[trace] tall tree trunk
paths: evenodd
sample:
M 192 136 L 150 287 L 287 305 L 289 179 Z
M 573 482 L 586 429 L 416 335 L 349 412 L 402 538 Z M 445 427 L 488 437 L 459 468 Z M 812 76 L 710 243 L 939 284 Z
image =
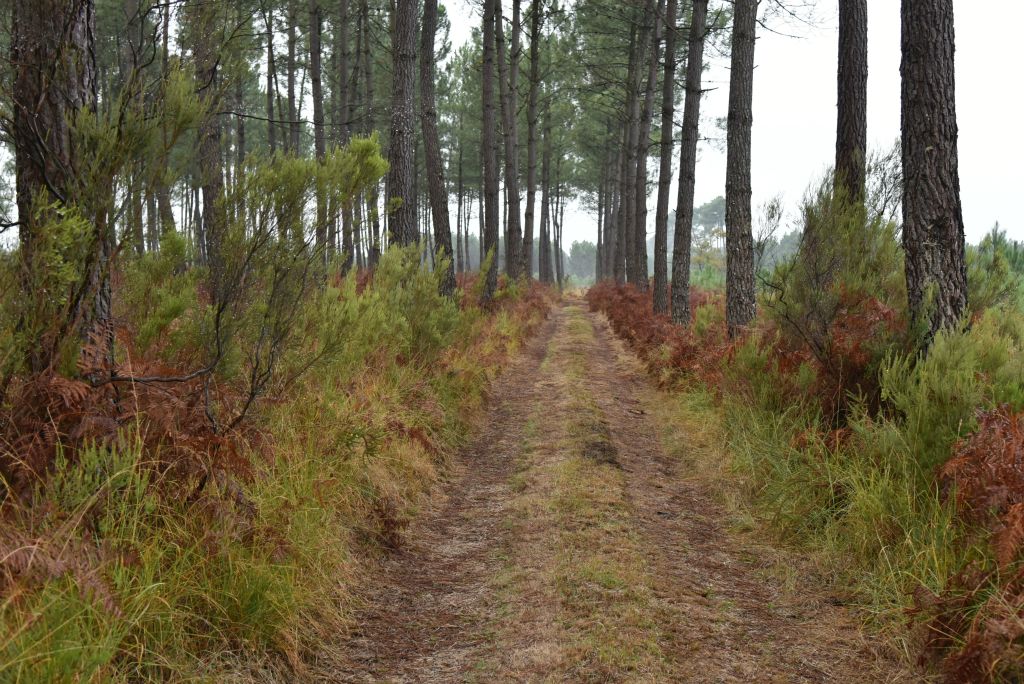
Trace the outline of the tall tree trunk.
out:
M 373 133 L 376 126 L 376 111 L 374 97 L 374 70 L 370 43 L 371 39 L 371 26 L 368 0 L 362 0 L 361 7 L 363 63 L 365 87 L 365 132 L 368 136 Z M 381 239 L 379 201 L 379 184 L 375 183 L 371 187 L 367 198 L 368 230 L 370 235 L 367 264 L 370 269 L 375 268 L 382 248 Z
M 274 79 L 276 72 L 274 49 L 274 35 L 273 12 L 267 9 L 264 13 L 264 20 L 267 33 L 267 59 L 266 94 L 266 111 L 268 139 L 270 151 L 273 156 L 277 148 L 276 137 L 277 122 L 275 114 L 274 97 L 276 90 L 274 86 Z
M 460 141 L 458 149 L 457 210 L 456 255 L 456 269 L 459 274 L 465 272 L 464 257 L 462 238 L 463 225 L 465 225 L 464 202 L 464 158 L 460 135 Z M 460 133 L 462 129 L 460 116 Z
M 651 50 L 638 138 L 636 183 L 636 213 L 633 234 L 634 245 L 633 254 L 633 262 L 634 274 L 632 280 L 639 289 L 646 291 L 648 286 L 647 235 L 647 201 L 648 197 L 647 184 L 647 167 L 649 156 L 654 100 L 656 90 L 661 38 L 661 17 L 665 0 L 659 0 L 652 18 L 651 32 L 652 36 Z
M 522 259 L 520 252 L 522 245 L 522 230 L 519 213 L 520 209 L 519 193 L 517 113 L 518 109 L 517 96 L 519 64 L 518 60 L 521 22 L 520 9 L 521 0 L 513 0 L 513 21 L 511 55 L 506 59 L 504 33 L 500 2 L 497 3 L 496 33 L 505 155 L 505 183 L 507 224 L 505 264 L 508 275 L 514 279 L 521 273 Z
M 447 189 L 444 176 L 443 162 L 438 131 L 434 81 L 435 61 L 434 44 L 438 18 L 437 0 L 424 0 L 423 20 L 420 59 L 420 77 L 421 121 L 423 136 L 427 180 L 434 234 L 434 244 L 441 250 L 443 258 L 447 259 L 446 270 L 441 280 L 440 289 L 442 295 L 453 296 L 456 288 Z
M 537 183 L 538 105 L 540 82 L 540 36 L 542 24 L 543 0 L 533 0 L 530 12 L 531 18 L 529 92 L 527 102 L 527 123 L 528 127 L 527 152 L 527 181 L 525 219 L 521 268 L 528 278 L 532 278 L 533 249 Z
M 632 24 L 631 29 L 629 66 L 627 72 L 627 90 L 625 110 L 624 141 L 624 150 L 621 180 L 622 206 L 620 211 L 617 241 L 618 257 L 624 260 L 624 269 L 621 280 L 617 265 L 616 278 L 618 282 L 630 281 L 635 282 L 636 273 L 634 255 L 636 243 L 633 234 L 636 221 L 636 183 L 637 151 L 639 143 L 640 112 L 639 82 L 642 71 L 643 56 L 647 54 L 646 39 L 647 32 L 645 27 L 651 19 L 652 0 L 648 0 L 646 4 L 641 27 Z
M 203 242 L 207 263 L 210 267 L 215 290 L 221 285 L 220 279 L 223 275 L 222 243 L 226 222 L 225 208 L 221 200 L 224 188 L 222 137 L 221 121 L 217 111 L 216 101 L 219 81 L 217 47 L 220 43 L 213 39 L 221 33 L 215 6 L 205 4 L 197 7 L 190 19 L 194 37 L 193 53 L 196 64 L 196 77 L 201 88 L 208 113 L 200 124 L 198 132 L 199 144 L 198 159 L 203 210 L 202 215 Z
M 656 313 L 668 313 L 667 225 L 672 175 L 672 161 L 675 103 L 676 39 L 677 31 L 676 20 L 678 0 L 668 0 L 666 10 L 664 72 L 662 98 L 659 184 L 655 223 L 653 308 Z
M 403 246 L 415 243 L 417 239 L 414 186 L 415 162 L 414 92 L 415 86 L 417 0 L 396 0 L 393 18 L 393 84 L 389 157 L 390 168 L 388 178 L 389 234 L 392 242 Z
M 863 197 L 865 180 L 865 160 L 867 140 L 867 92 L 868 70 L 867 0 L 839 0 L 838 106 L 835 175 L 836 190 L 849 201 L 858 201 Z
M 482 104 L 483 113 L 482 122 L 482 147 L 484 178 L 484 224 L 483 248 L 486 254 L 493 252 L 493 258 L 487 272 L 483 297 L 484 302 L 490 302 L 494 295 L 497 285 L 499 224 L 498 147 L 496 132 L 497 119 L 495 104 L 495 20 L 497 15 L 496 4 L 499 0 L 484 0 L 482 36 L 483 45 Z
M 597 217 L 598 221 L 595 266 L 595 281 L 599 282 L 603 279 L 602 268 L 602 256 L 604 249 L 604 210 L 606 199 L 605 193 L 606 185 L 606 181 L 605 177 L 606 169 L 602 168 L 598 185 L 597 206 Z
M 337 25 L 334 32 L 335 44 L 334 52 L 337 56 L 338 71 L 335 75 L 336 82 L 337 104 L 336 136 L 340 145 L 348 144 L 349 136 L 349 42 L 348 38 L 349 8 L 349 0 L 338 0 L 338 6 Z
M 953 0 L 902 0 L 902 157 L 904 181 L 903 196 L 903 240 L 909 307 L 915 322 L 929 314 L 931 333 L 957 326 L 964 314 L 968 302 L 964 230 L 959 185 L 954 50 L 955 46 Z
M 235 78 L 234 102 L 237 113 L 235 123 L 235 180 L 236 186 L 242 182 L 244 175 L 244 162 L 247 152 L 244 86 L 244 78 Z M 245 218 L 245 196 L 244 192 L 237 192 L 237 198 L 236 211 L 240 220 Z M 236 0 L 236 17 L 239 24 L 244 21 L 244 10 L 242 0 Z M 248 69 L 248 65 L 243 61 L 243 65 Z
M 317 161 L 322 164 L 326 156 L 325 119 L 322 80 L 322 58 L 321 54 L 322 32 L 322 12 L 319 0 L 310 0 L 309 9 L 309 66 L 313 106 L 314 150 Z M 328 218 L 327 203 L 323 193 L 318 191 L 316 200 L 317 204 L 315 234 L 316 246 L 324 259 L 327 254 L 327 232 Z
M 146 213 L 147 224 L 146 233 L 147 250 L 151 252 L 156 252 L 159 248 L 159 224 L 156 197 L 155 193 L 151 187 L 145 191 Z
M 481 176 L 478 191 L 478 250 L 478 270 L 482 270 L 485 256 L 484 251 L 484 247 L 485 241 L 484 237 L 486 230 L 485 231 L 484 182 L 482 175 Z
M 753 79 L 757 0 L 735 0 L 727 132 L 726 211 L 726 259 L 727 263 L 726 286 L 727 291 L 726 316 L 729 335 L 734 337 L 753 320 L 756 312 L 751 197 L 751 146 Z
M 555 165 L 555 201 L 552 215 L 553 233 L 553 244 L 555 280 L 560 291 L 563 286 L 563 261 L 561 235 L 562 237 L 562 221 L 564 208 L 563 187 L 561 181 L 561 166 L 562 158 L 560 155 Z
M 160 236 L 175 231 L 175 220 L 171 204 L 170 189 L 166 176 L 167 162 L 167 156 L 166 151 L 160 161 L 160 170 L 155 176 L 155 191 L 160 222 Z M 170 62 L 169 49 L 170 15 L 172 9 L 168 3 L 161 12 L 162 27 L 161 32 L 162 47 L 161 66 L 161 77 L 166 81 L 169 75 L 169 66 Z M 167 143 L 166 131 L 164 131 L 163 142 Z
M 141 182 L 141 162 L 135 162 L 131 167 L 126 189 L 130 199 L 129 223 L 128 227 L 131 233 L 131 242 L 137 256 L 142 256 L 145 252 L 145 239 L 143 221 L 143 202 Z
M 541 187 L 542 191 L 541 204 L 540 236 L 539 253 L 540 260 L 539 267 L 539 280 L 544 283 L 552 283 L 553 277 L 551 258 L 551 164 L 552 151 L 551 140 L 551 125 L 550 110 L 546 109 L 544 115 L 543 138 L 543 153 Z
M 297 0 L 289 0 L 288 4 L 287 27 L 287 47 L 288 53 L 287 76 L 287 98 L 289 126 L 288 148 L 292 154 L 299 155 L 301 139 L 301 124 L 299 120 L 299 110 L 301 106 L 298 99 L 301 95 L 296 92 L 298 67 L 297 62 L 297 15 L 296 4 Z
M 79 157 L 69 123 L 78 111 L 95 109 L 97 100 L 94 48 L 95 8 L 92 0 L 14 0 L 10 48 L 11 64 L 14 70 L 10 105 L 13 109 L 13 139 L 15 156 L 16 196 L 19 219 L 19 252 L 23 298 L 39 297 L 39 279 L 51 265 L 37 258 L 38 243 L 48 222 L 57 216 L 44 208 L 51 203 L 70 205 L 77 201 L 76 188 Z M 80 318 L 79 331 L 85 334 L 98 325 L 106 326 L 110 318 L 110 287 L 108 261 L 111 254 L 112 240 L 103 223 L 98 220 L 94 227 L 95 252 L 88 257 L 83 294 L 68 313 L 64 326 L 74 325 L 79 319 L 80 308 L 92 298 L 93 310 Z M 29 346 L 27 363 L 34 373 L 51 366 L 59 339 L 55 339 L 51 345 L 41 340 Z
M 678 324 L 689 324 L 691 317 L 689 292 L 695 176 L 699 135 L 700 104 L 702 92 L 703 57 L 708 9 L 708 0 L 693 0 L 687 59 L 684 109 L 680 155 L 680 171 L 674 232 L 672 283 L 672 320 Z

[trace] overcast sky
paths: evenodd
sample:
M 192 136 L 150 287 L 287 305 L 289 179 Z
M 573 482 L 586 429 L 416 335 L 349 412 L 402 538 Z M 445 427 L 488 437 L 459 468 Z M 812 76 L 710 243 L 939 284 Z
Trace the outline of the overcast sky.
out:
M 976 242 L 998 221 L 1011 237 L 1024 241 L 1024 138 L 1016 130 L 1024 109 L 1024 93 L 1019 86 L 1024 56 L 1020 50 L 1019 31 L 1024 24 L 1024 3 L 1019 0 L 992 0 L 982 3 L 959 0 L 955 3 L 956 69 L 961 191 L 968 242 Z M 757 41 L 754 92 L 753 165 L 753 208 L 781 193 L 792 220 L 795 208 L 810 183 L 819 178 L 833 159 L 835 139 L 837 22 L 837 0 L 820 0 L 813 26 L 792 23 L 779 29 L 801 37 L 793 38 L 761 31 Z M 900 130 L 900 0 L 869 0 L 868 140 L 873 148 L 889 148 L 898 138 Z M 701 144 L 695 196 L 698 205 L 724 193 L 725 154 L 709 144 Z M 704 86 L 712 90 L 704 98 L 702 124 L 706 131 L 714 119 L 727 115 L 728 60 L 712 55 Z M 479 17 L 464 0 L 448 0 L 453 22 L 452 39 L 456 45 L 467 40 Z M 596 240 L 596 225 L 593 215 L 575 211 L 566 215 L 566 249 L 572 240 Z

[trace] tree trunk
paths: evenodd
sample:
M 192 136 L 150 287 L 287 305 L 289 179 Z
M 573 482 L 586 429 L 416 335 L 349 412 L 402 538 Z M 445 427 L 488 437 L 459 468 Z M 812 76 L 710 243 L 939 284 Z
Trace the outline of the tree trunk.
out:
M 667 224 L 672 175 L 672 159 L 675 103 L 676 39 L 677 32 L 676 21 L 678 0 L 668 0 L 666 11 L 665 40 L 665 59 L 662 98 L 659 184 L 655 224 L 654 284 L 653 305 L 655 313 L 668 313 L 668 301 Z
M 159 224 L 156 197 L 155 193 L 152 188 L 148 188 L 145 193 L 147 225 L 147 237 L 146 235 L 147 249 L 151 252 L 155 252 L 159 250 Z
M 338 8 L 337 25 L 335 29 L 335 51 L 338 61 L 338 70 L 335 75 L 337 96 L 337 129 L 336 133 L 339 144 L 344 145 L 348 143 L 349 137 L 349 43 L 348 39 L 349 7 L 349 0 L 338 0 Z
M 297 15 L 295 4 L 298 0 L 289 0 L 287 20 L 287 47 L 288 53 L 287 76 L 287 98 L 289 125 L 289 135 L 287 147 L 293 155 L 299 155 L 301 134 L 301 125 L 299 121 L 299 110 L 301 106 L 298 102 L 296 89 L 297 81 L 297 33 L 296 29 Z
M 510 278 L 515 279 L 522 271 L 522 257 L 520 253 L 523 237 L 519 214 L 520 210 L 518 168 L 519 151 L 517 120 L 518 59 L 521 21 L 520 12 L 521 0 L 513 0 L 513 22 L 511 54 L 506 62 L 504 33 L 500 2 L 497 3 L 496 34 L 504 141 L 504 152 L 506 207 L 507 224 L 505 266 Z
M 856 202 L 863 198 L 865 179 L 865 160 L 867 140 L 867 92 L 868 70 L 867 0 L 839 0 L 838 106 L 835 175 L 835 187 L 838 194 L 848 200 Z
M 432 216 L 435 247 L 441 250 L 443 257 L 447 260 L 446 271 L 440 282 L 441 295 L 453 296 L 456 288 L 447 191 L 438 131 L 434 81 L 435 61 L 434 44 L 438 18 L 437 0 L 424 0 L 423 20 L 420 59 L 420 81 L 421 117 L 428 189 Z
M 265 26 L 267 33 L 267 59 L 266 94 L 266 111 L 268 139 L 270 151 L 272 155 L 276 152 L 276 128 L 274 100 L 275 89 L 274 84 L 274 76 L 276 72 L 276 67 L 274 53 L 274 38 L 273 15 L 272 11 L 264 11 Z M 168 13 L 171 11 L 168 6 Z
M 603 270 L 605 278 L 612 278 L 621 284 L 624 273 L 621 263 L 619 232 L 619 210 L 621 202 L 619 175 L 622 164 L 623 151 L 621 147 L 609 146 L 610 158 L 609 166 L 608 187 L 609 202 L 607 204 L 607 214 L 605 222 L 605 243 L 604 266 Z
M 499 229 L 498 148 L 496 133 L 497 118 L 495 108 L 495 33 L 496 3 L 501 0 L 484 0 L 482 37 L 483 41 L 482 106 L 483 111 L 482 124 L 482 148 L 484 177 L 485 231 L 483 238 L 483 248 L 485 253 L 490 253 L 493 249 L 493 259 L 487 272 L 483 297 L 484 302 L 490 302 L 494 295 L 497 284 L 497 258 Z
M 393 17 L 393 83 L 388 185 L 389 234 L 391 242 L 404 246 L 417 242 L 414 189 L 415 157 L 414 97 L 415 81 L 417 0 L 397 0 Z
M 321 51 L 322 13 L 319 0 L 310 0 L 309 12 L 310 16 L 309 43 L 311 85 L 313 105 L 314 149 L 317 161 L 322 164 L 325 160 L 326 152 L 324 100 L 322 86 Z M 315 234 L 316 246 L 323 259 L 327 257 L 327 233 L 328 219 L 327 202 L 322 192 L 318 191 L 316 200 L 317 204 Z
M 905 268 L 910 312 L 913 320 L 918 321 L 925 315 L 930 315 L 930 334 L 959 325 L 966 309 L 968 296 L 965 256 L 965 243 L 958 169 L 957 123 L 955 102 L 954 21 L 952 0 L 902 0 L 902 157 L 904 181 L 903 198 L 903 245 L 906 253 Z
M 464 210 L 464 157 L 460 134 L 460 140 L 458 149 L 457 180 L 457 219 L 456 242 L 456 270 L 459 274 L 465 272 L 464 255 L 462 238 L 463 226 L 466 224 Z M 460 133 L 462 132 L 461 118 L 460 116 Z
M 689 324 L 691 317 L 689 292 L 695 176 L 698 143 L 704 48 L 708 7 L 708 0 L 693 0 L 687 59 L 684 109 L 680 155 L 680 171 L 674 232 L 672 279 L 672 320 L 678 324 Z
M 626 113 L 624 131 L 624 150 L 621 181 L 622 205 L 620 212 L 617 241 L 617 258 L 624 260 L 624 269 L 621 280 L 617 265 L 616 278 L 617 282 L 635 282 L 636 272 L 634 257 L 636 242 L 633 234 L 636 223 L 636 197 L 637 151 L 639 146 L 641 105 L 639 93 L 639 83 L 643 62 L 643 56 L 647 54 L 646 38 L 647 32 L 645 28 L 651 20 L 652 9 L 652 0 L 646 3 L 641 26 L 632 25 L 630 43 L 630 57 L 627 75 Z
M 363 0 L 361 5 L 363 62 L 365 86 L 365 135 L 371 135 L 376 129 L 376 112 L 374 94 L 374 70 L 370 44 L 371 38 L 371 27 L 368 0 Z M 379 204 L 379 183 L 374 183 L 371 187 L 367 200 L 367 228 L 369 236 L 368 257 L 365 264 L 371 269 L 376 267 L 382 248 L 382 244 Z
M 604 248 L 603 242 L 604 224 L 604 210 L 606 199 L 605 195 L 606 183 L 605 175 L 606 169 L 602 168 L 598 185 L 597 204 L 597 237 L 595 267 L 595 282 L 599 282 L 603 279 L 602 270 L 602 256 Z
M 478 199 L 478 269 L 482 271 L 484 256 L 484 248 L 485 220 L 484 197 L 484 184 L 483 177 L 481 176 L 477 199 Z
M 529 279 L 534 274 L 532 270 L 537 177 L 537 151 L 538 105 L 540 82 L 540 36 L 542 24 L 543 0 L 533 0 L 531 7 L 530 66 L 529 87 L 527 106 L 528 139 L 527 144 L 527 193 L 522 255 L 522 271 Z
M 636 212 L 633 230 L 633 264 L 634 274 L 632 280 L 639 289 L 646 291 L 648 287 L 647 234 L 647 166 L 649 155 L 654 99 L 657 83 L 661 37 L 661 17 L 665 0 L 659 0 L 657 8 L 652 17 L 651 36 L 651 51 L 638 137 L 636 185 Z
M 221 142 L 222 130 L 215 100 L 217 96 L 219 76 L 217 46 L 221 44 L 211 39 L 218 34 L 216 11 L 211 5 L 201 5 L 196 10 L 197 17 L 192 18 L 196 38 L 193 50 L 197 79 L 203 92 L 208 114 L 204 117 L 198 129 L 199 143 L 198 159 L 203 210 L 202 215 L 203 242 L 207 263 L 210 267 L 215 290 L 220 284 L 224 266 L 221 251 L 222 242 L 226 221 L 225 209 L 221 200 L 224 186 L 222 147 Z
M 95 8 L 92 0 L 14 0 L 11 35 L 11 64 L 14 71 L 10 105 L 13 109 L 13 139 L 15 156 L 16 198 L 20 223 L 19 236 L 22 296 L 27 299 L 40 296 L 38 285 L 50 265 L 36 259 L 36 248 L 47 223 L 58 216 L 42 209 L 52 202 L 71 206 L 75 201 L 79 157 L 69 123 L 79 110 L 95 108 L 97 103 L 94 49 Z M 93 298 L 93 311 L 83 317 L 78 332 L 87 333 L 96 325 L 106 325 L 110 319 L 110 290 L 108 262 L 113 241 L 102 223 L 95 224 L 96 251 L 86 259 L 85 293 L 68 314 L 65 326 L 72 326 L 79 317 L 80 307 Z M 56 347 L 62 340 L 56 338 L 51 345 L 39 340 L 29 346 L 27 361 L 30 371 L 39 372 L 51 365 Z M 30 323 L 49 325 L 49 320 Z
M 561 181 L 561 165 L 562 159 L 560 155 L 556 163 L 555 180 L 555 197 L 554 210 L 552 214 L 552 222 L 554 230 L 553 241 L 555 279 L 560 291 L 563 285 L 562 235 L 562 219 L 564 218 L 563 189 Z
M 729 334 L 732 338 L 753 321 L 756 311 L 751 199 L 751 153 L 752 99 L 757 0 L 735 0 L 727 132 L 726 207 L 726 259 L 727 263 L 726 286 L 727 293 L 726 316 Z
M 541 187 L 542 187 L 539 256 L 539 280 L 544 283 L 552 283 L 553 277 L 551 258 L 551 160 L 552 155 L 551 142 L 551 122 L 550 113 L 547 109 L 544 114 L 543 143 L 543 153 Z

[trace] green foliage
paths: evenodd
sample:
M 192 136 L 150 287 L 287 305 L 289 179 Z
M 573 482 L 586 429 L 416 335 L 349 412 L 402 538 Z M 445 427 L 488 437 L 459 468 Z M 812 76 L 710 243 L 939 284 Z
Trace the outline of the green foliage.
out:
M 6 591 L 0 610 L 0 681 L 141 681 L 202 677 L 245 666 L 226 662 L 235 654 L 265 654 L 317 639 L 316 630 L 342 630 L 347 588 L 356 580 L 347 566 L 358 544 L 394 542 L 439 475 L 439 465 L 466 433 L 469 415 L 482 404 L 485 385 L 506 353 L 543 316 L 535 303 L 521 311 L 528 292 L 501 292 L 506 308 L 492 317 L 438 295 L 438 276 L 421 265 L 416 247 L 385 252 L 372 282 L 359 294 L 356 274 L 310 290 L 293 319 L 294 343 L 286 346 L 277 378 L 268 389 L 277 397 L 254 419 L 265 438 L 249 443 L 236 436 L 237 458 L 245 457 L 245 476 L 234 476 L 226 464 L 214 471 L 188 471 L 188 461 L 166 468 L 169 454 L 143 446 L 145 417 L 106 446 L 86 446 L 54 464 L 53 475 L 32 492 L 33 505 L 20 508 L 7 501 L 7 524 L 0 536 L 0 584 Z M 188 256 L 182 240 L 168 236 L 160 252 L 135 262 L 125 274 L 127 300 L 141 330 L 153 330 L 143 362 L 174 347 L 163 341 L 196 315 L 196 275 L 179 269 Z M 236 327 L 238 349 L 254 349 L 254 329 L 245 324 Z M 319 372 L 302 374 L 313 359 Z M 31 563 L 19 565 L 23 553 L 32 553 Z
M 450 344 L 461 317 L 457 304 L 451 299 L 439 295 L 439 279 L 443 272 L 438 270 L 432 272 L 422 265 L 418 248 L 414 245 L 403 249 L 392 247 L 382 257 L 375 272 L 372 287 L 360 298 L 354 296 L 354 278 L 349 278 L 342 300 L 357 304 L 361 310 L 354 317 L 372 321 L 366 328 L 366 337 L 358 341 L 362 348 L 387 349 L 404 358 L 427 359 L 434 357 L 442 348 Z M 375 317 L 374 312 L 384 314 L 382 318 Z
M 823 348 L 827 345 L 827 329 L 851 299 L 876 298 L 890 308 L 899 311 L 906 307 L 901 250 L 896 235 L 897 226 L 864 206 L 833 197 L 831 177 L 824 180 L 815 193 L 803 206 L 802 240 L 799 253 L 793 258 L 778 265 L 767 281 L 763 303 L 773 320 L 792 335 L 807 339 L 813 346 Z
M 921 467 L 929 470 L 948 459 L 954 442 L 974 430 L 977 410 L 990 409 L 1005 403 L 1019 409 L 1024 406 L 1024 387 L 1019 379 L 1024 376 L 1023 316 L 990 309 L 970 330 L 946 332 L 937 335 L 925 357 L 896 356 L 886 363 L 881 372 L 883 396 L 903 417 L 902 430 L 912 454 Z
M 5 299 L 3 321 L 10 347 L 6 367 L 0 367 L 0 376 L 6 377 L 20 369 L 31 349 L 52 349 L 54 358 L 66 360 L 64 370 L 73 372 L 74 353 L 79 342 L 61 324 L 73 317 L 78 298 L 77 293 L 88 276 L 88 256 L 94 249 L 95 232 L 91 223 L 77 208 L 64 208 L 54 204 L 42 204 L 41 195 L 34 210 L 39 225 L 32 238 L 30 252 L 18 252 L 19 261 L 8 285 L 9 290 L 20 289 L 22 294 Z
M 968 303 L 971 314 L 976 316 L 990 308 L 998 306 L 1021 309 L 1024 283 L 1024 269 L 1014 267 L 1015 262 L 1023 252 L 1017 248 L 1018 243 L 1010 242 L 997 226 L 976 246 L 967 246 L 968 290 Z
M 135 353 L 153 358 L 156 344 L 160 347 L 159 357 L 166 361 L 173 361 L 199 335 L 194 314 L 199 308 L 198 285 L 206 275 L 205 269 L 189 268 L 190 257 L 186 240 L 178 232 L 168 232 L 161 239 L 159 252 L 149 252 L 140 259 L 127 263 L 124 286 L 121 295 L 125 315 L 138 316 L 138 327 L 134 340 Z

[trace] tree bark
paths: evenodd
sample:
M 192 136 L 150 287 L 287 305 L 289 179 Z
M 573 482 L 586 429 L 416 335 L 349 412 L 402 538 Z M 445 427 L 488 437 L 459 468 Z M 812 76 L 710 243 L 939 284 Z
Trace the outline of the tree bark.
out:
M 867 92 L 868 70 L 867 0 L 839 0 L 839 49 L 837 79 L 838 83 L 837 128 L 835 174 L 836 192 L 847 200 L 856 202 L 863 198 L 865 179 L 865 160 L 867 140 Z
M 641 71 L 642 56 L 646 51 L 641 37 L 647 33 L 633 24 L 630 33 L 630 59 L 626 82 L 626 119 L 623 129 L 623 146 L 624 150 L 620 178 L 622 205 L 618 214 L 618 222 L 615 239 L 615 282 L 622 284 L 628 281 L 633 282 L 634 269 L 633 264 L 633 253 L 637 245 L 633 238 L 633 227 L 636 223 L 636 186 L 637 146 L 640 136 L 640 110 L 639 75 Z M 650 13 L 644 12 L 644 25 Z
M 338 57 L 338 70 L 335 75 L 337 96 L 337 129 L 336 133 L 339 144 L 344 145 L 348 143 L 349 137 L 349 41 L 348 37 L 349 9 L 349 0 L 338 0 L 337 26 L 335 28 L 335 51 Z
M 654 268 L 654 282 L 653 305 L 655 313 L 668 313 L 668 293 L 667 230 L 667 225 L 672 175 L 672 161 L 675 103 L 676 41 L 677 30 L 676 21 L 678 0 L 668 0 L 666 10 L 664 75 L 663 80 L 661 120 L 660 161 L 658 195 L 655 221 Z
M 959 325 L 968 304 L 964 229 L 959 186 L 954 50 L 955 46 L 953 0 L 902 0 L 902 158 L 904 179 L 903 200 L 903 245 L 906 253 L 905 268 L 910 312 L 913 320 L 920 321 L 924 315 L 930 316 L 930 334 Z
M 220 33 L 215 8 L 210 5 L 202 5 L 197 7 L 191 19 L 195 38 L 193 48 L 196 76 L 208 113 L 199 126 L 199 144 L 198 159 L 203 210 L 202 215 L 203 241 L 207 263 L 210 267 L 215 289 L 219 287 L 223 269 L 221 248 L 226 219 L 225 209 L 221 200 L 224 187 L 222 137 L 221 121 L 217 111 L 216 101 L 219 83 L 219 59 L 216 48 L 221 44 L 213 39 Z
M 553 279 L 551 259 L 551 161 L 552 154 L 551 137 L 551 124 L 550 111 L 546 109 L 544 115 L 542 175 L 541 182 L 541 208 L 539 254 L 539 280 L 544 283 L 551 283 Z
M 689 324 L 691 317 L 689 292 L 691 260 L 692 225 L 693 221 L 695 176 L 699 135 L 700 104 L 702 93 L 703 56 L 708 8 L 708 0 L 693 0 L 688 47 L 684 110 L 680 154 L 680 171 L 674 232 L 672 283 L 672 320 L 678 324 Z
M 758 0 L 736 0 L 734 5 L 733 36 L 727 130 L 726 211 L 726 300 L 726 317 L 729 334 L 732 338 L 753 321 L 756 311 L 751 199 L 751 139 L 754 56 Z
M 494 89 L 496 77 L 495 62 L 495 33 L 496 3 L 501 0 L 484 0 L 483 25 L 482 32 L 483 48 L 482 101 L 483 114 L 482 121 L 482 147 L 484 178 L 485 231 L 483 248 L 485 253 L 490 253 L 493 249 L 493 259 L 487 272 L 483 297 L 484 302 L 491 302 L 497 286 L 499 221 L 498 154 L 498 146 L 496 132 L 497 118 L 495 108 L 495 94 Z
M 322 80 L 321 42 L 322 32 L 322 12 L 319 0 L 310 0 L 309 11 L 309 44 L 311 85 L 313 106 L 314 148 L 317 161 L 322 164 L 326 155 L 325 120 Z M 315 234 L 316 246 L 322 257 L 326 258 L 328 252 L 327 245 L 328 209 L 326 200 L 322 192 L 317 191 L 317 201 Z
M 296 90 L 297 80 L 297 36 L 296 25 L 298 20 L 295 4 L 298 0 L 289 0 L 287 20 L 287 48 L 288 52 L 287 75 L 287 100 L 289 124 L 289 134 L 287 148 L 294 156 L 299 154 L 301 138 L 301 125 L 298 119 L 300 106 Z
M 533 250 L 537 184 L 538 140 L 538 105 L 540 82 L 540 36 L 542 24 L 543 0 L 533 0 L 531 7 L 530 65 L 529 88 L 527 107 L 528 138 L 527 143 L 527 182 L 525 220 L 522 255 L 522 271 L 530 279 L 533 274 Z
M 276 72 L 276 67 L 274 55 L 274 39 L 273 16 L 272 11 L 265 11 L 264 17 L 267 34 L 267 62 L 268 66 L 266 80 L 266 111 L 268 139 L 270 151 L 272 155 L 276 152 L 277 145 L 276 140 L 276 130 L 277 126 L 275 114 L 274 99 L 275 90 L 274 85 L 274 76 Z M 167 11 L 169 15 L 170 10 L 169 5 Z
M 417 0 L 397 0 L 394 11 L 393 24 L 393 83 L 388 185 L 389 236 L 392 242 L 404 246 L 417 242 L 414 189 L 415 159 L 414 95 L 415 85 Z
M 595 266 L 595 282 L 599 282 L 603 279 L 602 270 L 602 256 L 604 248 L 603 242 L 604 238 L 604 224 L 605 190 L 606 186 L 605 177 L 606 170 L 602 168 L 598 185 L 597 202 L 597 236 Z
M 424 0 L 423 20 L 420 59 L 420 81 L 421 117 L 428 188 L 432 217 L 435 248 L 440 250 L 447 262 L 440 286 L 440 293 L 445 296 L 454 295 L 456 285 L 447 192 L 438 130 L 434 80 L 435 64 L 434 45 L 438 19 L 437 0 Z
M 514 280 L 521 273 L 522 258 L 520 253 L 523 237 L 519 213 L 520 209 L 518 173 L 517 91 L 519 38 L 520 34 L 520 0 L 513 0 L 513 21 L 511 55 L 507 56 L 505 50 L 505 41 L 500 1 L 496 6 L 496 34 L 502 118 L 503 122 L 505 180 L 507 226 L 505 263 L 508 276 Z
M 462 236 L 463 227 L 465 223 L 464 204 L 464 157 L 463 148 L 460 135 L 460 141 L 458 149 L 457 177 L 457 216 L 456 239 L 456 269 L 457 273 L 465 273 L 464 254 Z M 460 117 L 460 134 L 462 133 L 461 116 Z
M 22 294 L 26 299 L 40 296 L 37 286 L 49 265 L 36 259 L 36 251 L 42 232 L 57 215 L 45 208 L 54 203 L 69 206 L 76 203 L 79 157 L 69 123 L 80 110 L 96 108 L 97 99 L 93 36 L 95 24 L 95 8 L 92 0 L 14 0 L 11 36 L 11 63 L 14 70 L 10 105 L 13 109 L 13 139 L 15 155 L 16 199 L 19 218 L 19 248 Z M 106 324 L 110 319 L 110 291 L 108 262 L 112 249 L 110 235 L 98 220 L 93 238 L 94 253 L 87 257 L 86 294 L 79 299 L 82 306 L 93 297 L 93 311 L 79 325 L 79 332 L 88 332 L 94 324 Z M 40 340 L 29 346 L 27 362 L 31 371 L 39 373 L 51 364 L 58 339 L 51 345 Z M 79 307 L 74 305 L 66 323 L 71 326 L 79 317 Z
M 661 15 L 666 0 L 659 0 L 657 8 L 652 17 L 651 34 L 651 52 L 648 65 L 648 71 L 638 137 L 636 185 L 636 212 L 633 229 L 633 281 L 639 289 L 646 291 L 648 287 L 647 234 L 647 166 L 649 155 L 654 99 L 656 90 L 660 48 Z

